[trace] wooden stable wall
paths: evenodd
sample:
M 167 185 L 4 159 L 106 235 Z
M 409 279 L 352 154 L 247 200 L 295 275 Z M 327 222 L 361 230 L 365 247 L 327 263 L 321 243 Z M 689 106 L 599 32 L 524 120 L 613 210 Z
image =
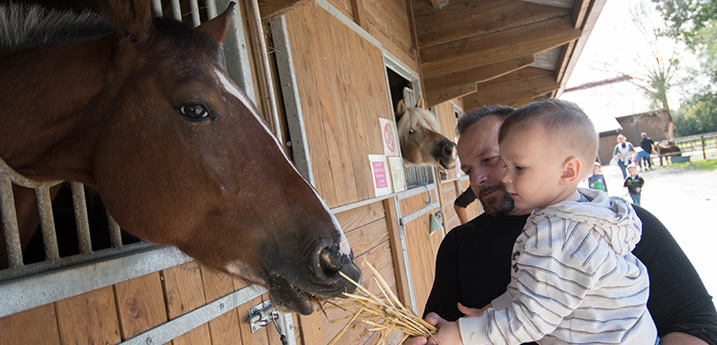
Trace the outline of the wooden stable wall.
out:
M 194 262 L 190 262 L 154 273 L 5 317 L 0 319 L 0 345 L 116 344 L 184 314 L 248 285 L 227 275 L 210 270 Z M 277 332 L 268 326 L 252 334 L 248 322 L 248 309 L 267 299 L 266 294 L 247 303 L 171 341 L 175 345 L 216 345 L 233 344 L 240 345 L 281 344 Z
M 374 197 L 373 185 L 368 154 L 383 154 L 379 117 L 392 119 L 392 112 L 385 80 L 382 51 L 370 43 L 315 3 L 310 2 L 287 13 L 285 17 L 301 104 L 316 189 L 330 207 L 343 205 Z

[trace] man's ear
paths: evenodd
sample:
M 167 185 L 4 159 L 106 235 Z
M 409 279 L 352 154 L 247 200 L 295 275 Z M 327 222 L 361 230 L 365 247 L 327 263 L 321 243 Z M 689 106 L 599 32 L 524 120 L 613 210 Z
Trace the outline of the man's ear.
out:
M 582 165 L 580 160 L 576 157 L 569 157 L 563 164 L 563 170 L 561 174 L 561 184 L 568 184 L 574 182 L 580 178 L 582 170 Z

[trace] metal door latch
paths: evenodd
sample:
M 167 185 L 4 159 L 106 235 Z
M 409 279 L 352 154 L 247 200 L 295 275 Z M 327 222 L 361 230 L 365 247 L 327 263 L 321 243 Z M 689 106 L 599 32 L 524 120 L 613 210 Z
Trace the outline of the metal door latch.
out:
M 279 333 L 282 344 L 287 345 L 288 343 L 286 335 L 284 333 L 280 324 L 280 314 L 273 307 L 269 301 L 265 301 L 248 310 L 251 332 L 253 333 L 263 327 L 273 323 L 278 333 Z

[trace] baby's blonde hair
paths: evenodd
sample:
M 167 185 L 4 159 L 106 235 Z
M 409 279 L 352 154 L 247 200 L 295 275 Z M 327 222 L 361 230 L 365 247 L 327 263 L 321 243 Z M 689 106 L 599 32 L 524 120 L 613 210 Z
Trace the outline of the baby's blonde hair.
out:
M 537 101 L 513 111 L 505 120 L 501 126 L 499 133 L 499 143 L 503 141 L 510 129 L 524 128 L 539 124 L 543 127 L 549 140 L 568 152 L 574 153 L 580 161 L 583 168 L 579 176 L 581 180 L 592 171 L 591 167 L 597 155 L 599 137 L 592 122 L 582 110 L 575 104 L 571 102 L 553 99 Z

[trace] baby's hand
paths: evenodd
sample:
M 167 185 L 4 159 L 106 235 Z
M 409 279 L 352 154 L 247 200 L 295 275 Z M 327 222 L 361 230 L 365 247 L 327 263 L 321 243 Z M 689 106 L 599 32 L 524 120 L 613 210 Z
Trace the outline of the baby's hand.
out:
M 429 313 L 426 317 L 426 321 L 438 327 L 438 332 L 432 337 L 428 339 L 427 345 L 448 344 L 463 345 L 458 324 L 457 322 L 450 322 L 433 313 Z
M 470 308 L 463 305 L 459 302 L 458 301 L 457 306 L 460 312 L 464 314 L 464 317 L 478 317 L 483 315 L 484 311 L 488 308 L 492 307 L 491 303 L 487 305 L 482 308 Z
M 637 187 L 636 190 L 636 192 L 640 193 L 641 191 L 641 187 Z

